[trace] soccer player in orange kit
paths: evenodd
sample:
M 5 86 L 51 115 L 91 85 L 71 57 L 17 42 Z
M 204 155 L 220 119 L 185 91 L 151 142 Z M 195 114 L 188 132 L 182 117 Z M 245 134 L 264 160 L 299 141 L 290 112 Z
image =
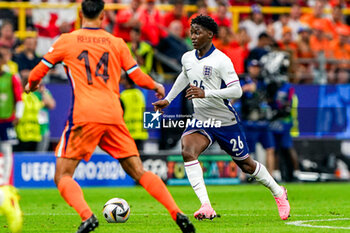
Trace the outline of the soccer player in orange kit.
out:
M 131 79 L 138 85 L 144 88 L 154 90 L 159 98 L 164 97 L 165 91 L 162 85 L 153 81 L 150 77 L 142 72 L 137 65 L 124 41 L 120 38 L 115 37 L 100 28 L 104 15 L 104 0 L 84 0 L 82 4 L 82 28 L 71 33 L 61 35 L 41 61 L 31 72 L 25 92 L 33 91 L 37 88 L 41 80 L 55 63 L 63 62 L 72 90 L 72 105 L 68 120 L 60 141 L 56 149 L 56 170 L 54 180 L 61 195 L 68 204 L 74 208 L 81 217 L 82 221 L 77 233 L 93 231 L 98 225 L 98 220 L 89 207 L 84 198 L 82 190 L 76 181 L 72 177 L 77 166 L 82 159 L 88 161 L 97 145 L 119 161 L 126 172 L 137 181 L 156 199 L 165 206 L 183 232 L 195 232 L 194 226 L 178 207 L 165 185 L 158 176 L 150 172 L 146 172 L 143 167 L 135 143 L 126 127 L 122 114 L 122 110 L 119 98 L 119 83 L 122 69 L 124 69 Z

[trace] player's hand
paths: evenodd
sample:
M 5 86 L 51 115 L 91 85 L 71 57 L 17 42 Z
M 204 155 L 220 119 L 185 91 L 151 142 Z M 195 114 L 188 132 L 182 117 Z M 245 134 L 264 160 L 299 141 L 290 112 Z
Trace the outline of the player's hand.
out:
M 165 90 L 163 85 L 159 83 L 157 83 L 156 81 L 154 90 L 156 93 L 156 97 L 159 99 L 161 99 L 165 97 Z
M 154 110 L 157 111 L 161 111 L 159 112 L 163 113 L 162 109 L 163 109 L 169 105 L 169 104 L 168 100 L 162 99 L 164 100 L 159 100 L 151 104 L 154 106 Z
M 205 98 L 205 94 L 204 90 L 198 87 L 191 85 L 189 86 L 191 87 L 186 90 L 186 95 L 184 96 L 190 100 L 194 98 Z
M 25 92 L 25 93 L 29 94 L 27 93 L 32 92 L 38 89 L 39 85 L 33 86 L 35 87 L 30 88 L 29 83 L 27 83 L 24 90 Z
M 24 91 L 28 94 L 29 92 L 33 92 L 37 90 L 38 89 L 40 84 L 40 80 L 34 80 L 36 81 L 32 81 L 32 85 L 30 88 L 29 81 L 25 86 Z

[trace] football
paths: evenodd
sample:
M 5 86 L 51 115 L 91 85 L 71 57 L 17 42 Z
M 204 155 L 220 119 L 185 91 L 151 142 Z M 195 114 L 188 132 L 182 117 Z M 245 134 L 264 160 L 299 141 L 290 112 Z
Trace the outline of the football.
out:
M 103 208 L 103 215 L 107 222 L 110 223 L 123 223 L 127 221 L 129 217 L 130 213 L 130 208 L 128 204 L 124 199 L 118 198 L 113 198 L 108 201 L 105 204 Z

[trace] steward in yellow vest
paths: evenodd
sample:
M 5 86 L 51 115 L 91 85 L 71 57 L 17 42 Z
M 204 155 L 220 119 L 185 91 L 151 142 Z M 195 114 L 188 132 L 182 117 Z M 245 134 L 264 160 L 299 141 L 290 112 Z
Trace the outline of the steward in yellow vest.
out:
M 121 92 L 120 98 L 124 112 L 124 120 L 131 135 L 135 141 L 138 149 L 142 149 L 143 145 L 143 141 L 148 139 L 148 132 L 143 127 L 143 115 L 145 108 L 145 98 L 143 94 L 140 90 L 136 88 L 132 80 L 124 74 L 121 79 L 121 84 L 124 85 L 125 89 L 123 92 Z

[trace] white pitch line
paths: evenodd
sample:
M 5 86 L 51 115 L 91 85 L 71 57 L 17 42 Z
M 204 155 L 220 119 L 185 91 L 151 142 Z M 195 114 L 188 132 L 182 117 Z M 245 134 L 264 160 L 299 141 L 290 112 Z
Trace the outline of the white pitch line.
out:
M 307 224 L 305 223 L 314 222 L 320 222 L 341 221 L 350 220 L 350 218 L 336 218 L 334 219 L 315 220 L 303 220 L 290 222 L 286 222 L 287 225 L 291 225 L 304 227 L 319 228 L 336 229 L 350 229 L 350 227 L 326 226 L 315 225 Z

